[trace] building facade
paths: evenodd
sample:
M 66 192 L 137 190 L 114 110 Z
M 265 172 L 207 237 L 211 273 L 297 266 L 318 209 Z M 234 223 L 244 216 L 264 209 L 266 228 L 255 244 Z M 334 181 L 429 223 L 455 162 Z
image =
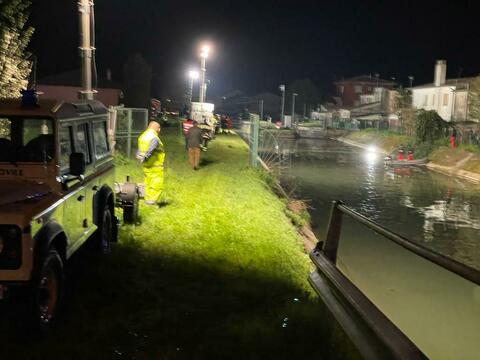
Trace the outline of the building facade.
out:
M 340 101 L 342 107 L 348 108 L 358 106 L 362 104 L 362 97 L 369 96 L 374 98 L 376 88 L 393 89 L 395 82 L 381 79 L 377 76 L 363 75 L 335 82 L 337 97 Z
M 418 86 L 412 88 L 412 104 L 414 108 L 430 111 L 435 111 L 446 121 L 455 121 L 460 122 L 468 120 L 468 101 L 469 83 L 474 79 L 470 78 L 446 79 L 447 64 L 445 60 L 437 60 L 434 72 L 434 82 Z

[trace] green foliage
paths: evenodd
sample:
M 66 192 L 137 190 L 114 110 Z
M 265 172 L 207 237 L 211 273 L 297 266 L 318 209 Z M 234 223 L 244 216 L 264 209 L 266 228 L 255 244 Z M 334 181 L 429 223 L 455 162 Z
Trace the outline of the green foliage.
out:
M 320 93 L 317 86 L 309 79 L 302 79 L 300 80 L 295 80 L 291 85 L 287 86 L 286 101 L 286 112 L 289 113 L 291 112 L 292 95 L 294 92 L 298 94 L 295 101 L 295 114 L 303 114 L 304 106 L 306 104 L 306 113 L 309 114 L 311 109 L 317 105 L 320 101 Z
M 146 61 L 141 54 L 137 53 L 129 58 L 124 66 L 124 76 L 125 96 L 124 101 L 126 106 L 140 108 L 149 108 L 149 104 L 151 95 L 151 88 L 152 68 Z
M 0 0 L 0 98 L 14 98 L 20 96 L 20 90 L 25 89 L 28 84 L 28 79 L 31 69 L 31 63 L 28 59 L 30 55 L 26 50 L 33 32 L 33 27 L 27 26 L 28 14 L 28 9 L 30 5 L 30 1 L 26 0 Z
M 468 118 L 471 120 L 480 120 L 480 76 L 477 76 L 471 83 L 470 81 L 468 96 Z
M 480 153 L 480 148 L 478 145 L 470 144 L 460 144 L 459 147 L 459 149 L 469 152 L 476 153 Z
M 425 143 L 430 145 L 434 144 L 436 140 L 440 139 L 443 137 L 445 137 L 446 131 L 450 125 L 445 121 L 434 111 L 430 111 L 420 110 L 417 115 L 415 126 L 415 136 L 417 144 Z

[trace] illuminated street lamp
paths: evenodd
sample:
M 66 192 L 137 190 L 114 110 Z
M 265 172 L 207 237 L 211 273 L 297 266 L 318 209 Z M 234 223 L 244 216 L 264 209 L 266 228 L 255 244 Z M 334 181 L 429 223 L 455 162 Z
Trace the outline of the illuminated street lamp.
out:
M 284 114 L 285 108 L 285 84 L 284 86 L 283 84 L 279 86 L 279 89 L 282 93 L 281 111 L 281 121 L 283 127 L 285 124 Z
M 206 45 L 203 45 L 201 49 L 200 55 L 201 61 L 201 78 L 200 85 L 199 98 L 199 102 L 201 103 L 205 102 L 206 96 L 207 85 L 205 80 L 206 74 L 206 59 L 208 58 L 210 51 L 210 46 Z

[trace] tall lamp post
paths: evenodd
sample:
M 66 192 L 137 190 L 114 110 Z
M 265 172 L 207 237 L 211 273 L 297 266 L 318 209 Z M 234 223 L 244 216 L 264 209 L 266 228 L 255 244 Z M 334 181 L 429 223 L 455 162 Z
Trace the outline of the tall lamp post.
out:
M 283 127 L 285 124 L 284 114 L 285 108 L 285 85 L 280 85 L 279 88 L 282 93 L 281 110 L 281 121 Z
M 93 100 L 95 92 L 92 87 L 92 63 L 95 50 L 93 42 L 95 30 L 92 28 L 93 8 L 93 0 L 80 0 L 78 4 L 80 31 L 80 44 L 79 48 L 80 52 L 82 73 L 81 82 L 82 89 L 80 91 L 80 97 L 83 99 Z
M 291 118 L 292 122 L 292 125 L 297 125 L 295 119 L 295 99 L 297 95 L 298 97 L 298 94 L 296 93 L 292 93 L 292 120 Z
M 201 79 L 200 83 L 199 100 L 200 103 L 204 103 L 206 98 L 206 94 L 207 86 L 205 79 L 206 79 L 206 60 L 208 57 L 210 51 L 210 47 L 208 45 L 204 45 L 201 49 L 200 57 L 201 59 Z

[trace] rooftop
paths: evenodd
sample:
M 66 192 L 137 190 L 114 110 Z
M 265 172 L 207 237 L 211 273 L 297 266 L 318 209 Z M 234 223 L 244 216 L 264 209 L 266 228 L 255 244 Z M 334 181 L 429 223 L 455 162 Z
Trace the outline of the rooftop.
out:
M 476 77 L 466 77 L 464 78 L 457 78 L 447 79 L 445 84 L 441 85 L 442 86 L 456 86 L 461 87 L 466 85 L 473 81 Z M 412 89 L 418 89 L 431 88 L 438 87 L 433 83 L 426 83 L 428 84 L 424 84 L 412 87 Z
M 81 70 L 72 70 L 70 71 L 64 72 L 48 76 L 38 79 L 37 83 L 43 85 L 55 85 L 68 86 L 81 87 Z M 120 89 L 123 87 L 114 81 L 108 79 L 104 77 L 98 76 L 97 84 L 96 88 L 109 88 Z
M 350 77 L 352 78 L 343 79 L 339 81 L 336 81 L 335 84 L 355 83 L 364 84 L 384 85 L 391 86 L 397 84 L 393 81 L 377 78 L 371 75 L 359 75 L 361 76 Z

